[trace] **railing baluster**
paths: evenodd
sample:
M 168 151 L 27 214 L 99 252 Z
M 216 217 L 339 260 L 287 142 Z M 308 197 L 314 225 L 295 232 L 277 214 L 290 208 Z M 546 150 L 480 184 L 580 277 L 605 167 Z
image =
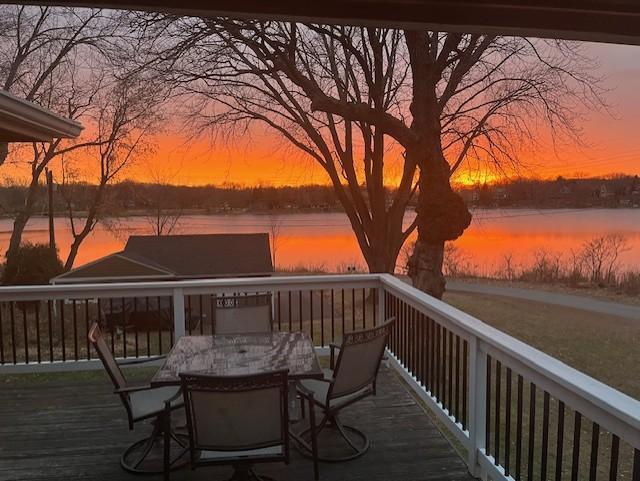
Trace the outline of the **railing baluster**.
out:
M 139 336 L 138 329 L 139 331 L 138 325 L 136 313 L 137 313 L 137 297 L 133 297 L 133 308 L 132 315 L 134 331 L 134 346 L 135 357 L 138 358 L 139 356 Z
M 455 350 L 456 354 L 455 365 L 455 409 L 454 409 L 456 421 L 459 421 L 461 417 L 460 414 L 460 376 L 461 354 L 460 350 L 461 348 L 461 344 L 460 337 L 456 334 L 456 346 Z
M 612 433 L 612 438 L 610 456 L 609 481 L 617 481 L 618 469 L 619 447 L 619 437 Z
M 23 337 L 25 356 L 25 363 L 28 364 L 30 360 L 29 357 L 29 349 L 28 332 L 28 328 L 26 303 L 23 301 L 21 307 L 23 322 Z
M 150 357 L 151 355 L 150 327 L 147 327 L 146 332 L 146 338 L 147 356 Z M 145 317 L 149 318 L 150 316 L 149 311 L 150 313 L 150 304 L 149 297 L 145 295 L 145 305 L 146 315 Z M 160 325 L 157 329 L 161 329 Z M 159 308 L 157 312 L 160 312 Z
M 162 332 L 163 328 L 162 321 L 162 312 L 161 297 L 157 295 L 157 305 L 158 313 L 160 320 L 158 328 L 158 353 L 159 355 L 163 353 L 163 347 Z M 214 315 L 214 310 L 212 305 L 212 318 Z
M 590 468 L 589 481 L 596 481 L 597 476 L 598 454 L 599 444 L 600 428 L 599 424 L 593 422 L 592 425 L 591 455 L 590 456 Z
M 37 358 L 37 362 L 41 364 L 41 347 L 40 324 L 40 311 L 39 313 L 40 301 L 34 301 L 33 303 L 35 314 L 36 337 L 37 351 L 36 350 Z
M 278 330 L 281 331 L 281 312 L 282 308 L 281 301 L 281 291 L 277 291 L 277 310 L 278 314 L 277 318 L 278 324 Z
M 518 374 L 517 383 L 517 398 L 516 433 L 516 473 L 515 479 L 518 481 L 521 479 L 522 455 L 523 427 L 523 398 L 524 394 L 523 389 L 523 377 Z
M 115 324 L 114 313 L 113 298 L 109 298 L 110 311 L 110 315 L 108 320 L 109 326 L 111 333 L 111 350 L 114 355 L 116 355 L 115 348 L 115 342 L 116 328 Z
M 535 444 L 535 436 L 536 428 L 535 424 L 536 420 L 536 386 L 534 383 L 530 383 L 530 397 L 529 420 L 528 454 L 527 475 L 528 481 L 532 481 L 533 479 L 534 460 Z
M 321 338 L 321 346 L 325 346 L 324 335 L 324 291 L 320 289 L 320 316 Z
M 290 333 L 293 329 L 292 328 L 292 293 L 290 290 L 287 292 L 288 296 L 288 319 L 289 329 Z
M 123 351 L 123 357 L 126 358 L 127 356 L 127 341 L 126 337 L 127 333 L 126 324 L 126 312 L 125 298 L 121 298 L 121 317 L 122 327 L 123 333 L 122 331 Z
M 563 465 L 564 432 L 565 412 L 565 405 L 563 401 L 558 401 L 558 419 L 556 449 L 556 460 L 555 481 L 562 481 Z
M 191 295 L 187 295 L 186 297 L 187 303 L 187 330 L 190 336 L 192 333 L 192 308 Z
M 36 327 L 36 358 L 38 363 L 42 362 L 42 356 L 40 350 L 40 301 L 33 301 L 33 311 L 35 315 Z
M 89 324 L 90 313 L 89 308 L 89 299 L 85 299 L 85 336 L 84 334 L 85 342 L 86 356 L 87 360 L 91 360 L 90 351 L 90 345 L 88 335 L 90 327 Z
M 453 354 L 453 333 L 449 329 L 448 334 L 448 354 L 447 358 L 448 370 L 448 396 L 447 403 L 449 414 L 452 415 L 453 405 L 453 361 L 454 363 Z
M 64 301 L 62 298 L 60 301 L 60 310 L 61 330 L 62 352 L 62 360 L 66 362 L 66 345 L 65 324 Z
M 299 300 L 299 327 L 300 331 L 303 331 L 303 319 L 302 321 L 303 316 L 302 295 L 302 290 L 298 290 L 299 296 Z
M 336 342 L 335 335 L 335 306 L 334 291 L 335 291 L 332 287 L 331 292 L 331 342 Z
M 200 335 L 204 335 L 204 316 L 203 299 L 202 294 L 198 294 L 199 304 L 199 312 L 200 322 L 199 320 L 200 327 L 199 332 L 200 330 Z
M 440 381 L 441 375 L 441 329 L 440 325 L 436 322 L 436 377 L 435 386 L 436 398 L 441 402 L 441 383 Z
M 77 361 L 79 357 L 78 346 L 77 318 L 77 303 L 74 298 L 72 301 L 72 312 L 73 334 L 74 355 L 74 359 Z
M 367 308 L 366 301 L 366 290 L 364 287 L 362 290 L 362 328 L 366 330 L 366 312 Z
M 313 297 L 314 292 L 313 290 L 309 290 L 310 308 L 310 336 L 313 343 L 314 337 L 314 320 L 313 299 L 314 295 Z
M 486 359 L 486 390 L 485 395 L 486 399 L 485 404 L 486 411 L 485 416 L 486 431 L 485 436 L 485 448 L 488 455 L 491 453 L 491 445 L 490 441 L 491 433 L 491 394 L 492 390 L 491 373 L 491 364 L 492 358 L 488 355 Z
M 47 301 L 47 307 L 49 314 L 49 357 L 52 362 L 53 360 L 53 342 L 51 328 L 52 321 L 51 318 L 51 301 Z M 98 326 L 102 327 L 102 316 L 100 302 L 100 298 L 98 298 L 96 302 L 97 302 L 98 318 Z M 87 334 L 86 338 L 87 344 L 87 359 L 91 359 L 91 346 L 89 342 L 89 328 L 87 328 Z M 87 316 L 87 326 L 89 326 L 89 316 Z
M 494 434 L 495 448 L 494 464 L 498 467 L 500 456 L 500 437 L 501 427 L 500 422 L 501 418 L 500 414 L 501 406 L 501 362 L 496 359 L 495 370 L 496 382 L 495 405 L 495 430 Z
M 506 387 L 505 410 L 505 460 L 504 464 L 506 477 L 510 475 L 510 466 L 511 444 L 511 415 L 512 405 L 511 407 L 512 399 L 512 369 L 508 367 L 506 369 Z
M 356 305 L 355 288 L 351 288 L 352 308 L 352 330 L 355 331 L 356 329 Z
M 370 292 L 371 292 L 372 300 L 372 310 L 373 326 L 377 326 L 377 320 L 378 298 L 378 290 L 377 288 L 373 288 Z
M 462 423 L 463 429 L 468 429 L 468 402 L 467 395 L 469 388 L 468 375 L 469 367 L 469 363 L 468 344 L 467 340 L 463 340 L 463 360 L 462 383 Z
M 548 454 L 549 434 L 550 396 L 548 392 L 544 390 L 543 397 L 543 424 L 542 441 L 541 464 L 541 479 L 546 481 L 547 477 Z
M 579 468 L 580 448 L 581 426 L 581 413 L 575 410 L 574 424 L 573 447 L 573 451 L 571 473 L 571 481 L 578 481 L 579 477 Z
M 11 340 L 12 356 L 13 364 L 17 363 L 16 341 L 15 324 L 15 312 L 14 301 L 9 301 L 10 313 L 10 324 Z
M 344 289 L 341 289 L 341 319 L 342 327 L 341 336 L 344 336 L 345 332 L 345 294 Z

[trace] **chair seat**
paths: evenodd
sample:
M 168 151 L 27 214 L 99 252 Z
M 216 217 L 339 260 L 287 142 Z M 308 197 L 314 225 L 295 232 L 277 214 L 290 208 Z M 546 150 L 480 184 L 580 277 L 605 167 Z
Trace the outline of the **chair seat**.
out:
M 244 459 L 272 457 L 279 457 L 284 455 L 284 450 L 282 445 L 250 450 L 232 451 L 212 451 L 206 450 L 198 451 L 200 461 L 219 461 L 223 462 L 224 460 L 237 461 L 239 459 Z
M 313 392 L 314 394 L 314 400 L 319 406 L 327 407 L 328 403 L 332 407 L 338 407 L 348 403 L 353 400 L 369 393 L 373 391 L 371 386 L 366 386 L 359 390 L 343 396 L 333 398 L 327 403 L 327 395 L 333 378 L 333 371 L 330 369 L 323 369 L 324 376 L 324 380 L 309 379 L 300 381 L 303 387 Z
M 135 420 L 160 414 L 164 408 L 164 402 L 177 394 L 180 388 L 176 386 L 162 387 L 134 392 L 130 393 L 129 397 L 131 404 L 132 416 Z M 183 405 L 183 401 L 182 397 L 178 397 L 171 402 L 171 406 L 176 408 Z

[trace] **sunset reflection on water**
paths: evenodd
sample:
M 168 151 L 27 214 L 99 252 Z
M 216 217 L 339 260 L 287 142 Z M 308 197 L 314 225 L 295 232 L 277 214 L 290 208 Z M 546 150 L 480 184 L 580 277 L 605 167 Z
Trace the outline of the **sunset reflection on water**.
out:
M 568 256 L 571 250 L 578 250 L 583 243 L 595 237 L 613 234 L 623 235 L 627 240 L 629 249 L 621 255 L 621 266 L 625 269 L 640 269 L 640 209 L 541 211 L 507 209 L 475 211 L 473 224 L 456 243 L 466 260 L 480 272 L 489 274 L 500 268 L 505 255 L 512 254 L 516 263 L 530 263 L 536 250 L 543 250 Z M 346 217 L 341 213 L 281 214 L 275 222 L 280 224 L 277 246 L 276 261 L 278 267 L 290 269 L 300 267 L 344 272 L 349 265 L 364 269 L 364 262 L 355 238 Z M 148 223 L 142 216 L 122 219 L 111 219 L 110 226 L 99 225 L 82 246 L 76 261 L 77 266 L 122 249 L 129 235 L 150 234 Z M 269 232 L 275 217 L 268 215 L 241 214 L 237 215 L 196 215 L 182 217 L 177 233 L 236 233 Z M 23 239 L 33 242 L 48 242 L 47 219 L 34 217 L 29 223 Z M 62 258 L 66 257 L 71 241 L 71 235 L 66 219 L 56 219 L 56 238 Z M 8 244 L 12 226 L 11 219 L 1 219 L 0 224 L 0 251 L 4 252 Z M 398 267 L 404 260 L 401 254 Z M 408 214 L 407 221 L 413 216 Z

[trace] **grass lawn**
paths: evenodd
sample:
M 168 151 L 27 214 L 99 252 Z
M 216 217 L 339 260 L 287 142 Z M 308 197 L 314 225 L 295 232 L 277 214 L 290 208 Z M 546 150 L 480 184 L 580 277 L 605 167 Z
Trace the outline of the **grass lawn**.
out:
M 461 293 L 446 293 L 444 300 L 454 306 L 574 367 L 619 390 L 640 400 L 640 320 L 632 320 L 574 309 L 503 297 Z

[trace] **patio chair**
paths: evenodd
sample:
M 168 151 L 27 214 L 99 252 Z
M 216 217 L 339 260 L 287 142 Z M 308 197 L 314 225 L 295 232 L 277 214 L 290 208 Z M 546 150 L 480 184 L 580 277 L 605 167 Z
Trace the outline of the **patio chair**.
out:
M 339 418 L 340 412 L 345 408 L 375 393 L 376 389 L 376 378 L 395 317 L 382 324 L 370 329 L 357 331 L 345 334 L 341 345 L 330 344 L 330 369 L 325 371 L 325 380 L 300 380 L 299 391 L 302 395 L 312 391 L 315 404 L 321 409 L 322 417 L 315 430 L 317 437 L 324 428 L 329 426 L 335 428 L 353 453 L 343 456 L 317 456 L 320 461 L 336 462 L 354 459 L 366 453 L 371 443 L 366 434 L 352 426 L 344 425 Z M 303 440 L 310 433 L 310 428 L 298 434 L 295 439 L 303 441 L 296 443 L 305 455 L 312 454 L 309 445 Z M 335 350 L 340 350 L 336 361 Z
M 222 297 L 216 298 L 216 307 L 214 319 L 214 334 L 246 334 L 272 332 L 272 307 L 270 294 L 256 294 L 254 295 L 245 295 Z
M 145 461 L 157 443 L 162 443 L 165 424 L 162 419 L 165 412 L 165 401 L 169 402 L 171 410 L 183 407 L 182 397 L 179 387 L 169 387 L 153 388 L 149 385 L 130 385 L 126 380 L 120 368 L 123 364 L 139 364 L 140 360 L 135 360 L 131 363 L 124 362 L 118 363 L 109 349 L 97 322 L 94 322 L 88 334 L 88 338 L 96 351 L 115 388 L 114 393 L 119 396 L 125 408 L 127 414 L 129 429 L 133 430 L 136 423 L 145 420 L 152 420 L 153 429 L 150 435 L 136 442 L 127 448 L 121 457 L 121 466 L 129 472 L 145 474 L 158 474 L 163 472 L 163 467 L 159 465 L 154 467 L 144 466 Z M 187 459 L 179 460 L 184 454 L 184 449 L 171 461 L 172 470 L 186 464 Z M 177 434 L 172 431 L 170 435 L 173 440 L 184 448 L 186 444 L 186 436 Z
M 281 370 L 265 373 L 241 376 L 213 376 L 204 374 L 188 373 L 180 374 L 182 391 L 184 396 L 189 436 L 190 461 L 192 469 L 215 465 L 231 465 L 235 469 L 230 481 L 260 480 L 271 480 L 272 478 L 256 474 L 252 467 L 256 463 L 280 462 L 289 463 L 288 400 L 288 370 Z M 172 409 L 167 402 L 167 410 Z

